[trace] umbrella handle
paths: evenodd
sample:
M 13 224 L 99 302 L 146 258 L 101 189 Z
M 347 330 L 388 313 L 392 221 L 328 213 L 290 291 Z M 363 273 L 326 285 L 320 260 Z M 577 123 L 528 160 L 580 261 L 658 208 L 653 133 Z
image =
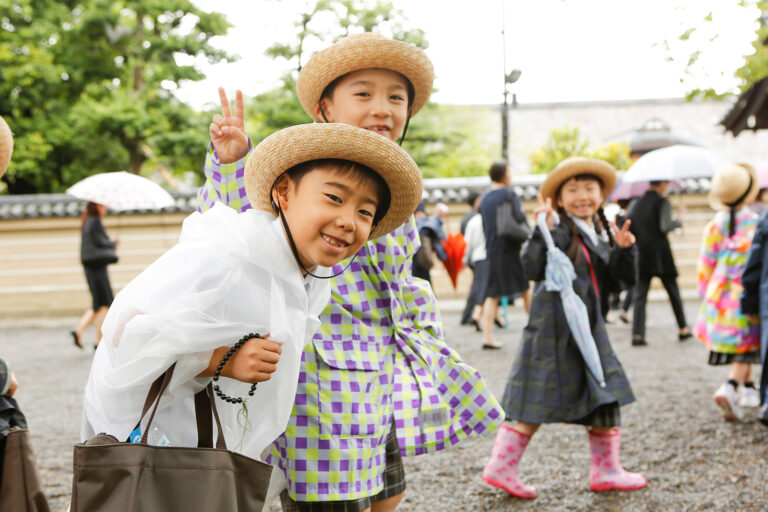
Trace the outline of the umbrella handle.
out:
M 548 249 L 553 249 L 555 246 L 551 235 L 548 228 L 546 220 L 547 216 L 546 212 L 540 212 L 537 217 L 537 224 L 539 228 L 546 243 Z

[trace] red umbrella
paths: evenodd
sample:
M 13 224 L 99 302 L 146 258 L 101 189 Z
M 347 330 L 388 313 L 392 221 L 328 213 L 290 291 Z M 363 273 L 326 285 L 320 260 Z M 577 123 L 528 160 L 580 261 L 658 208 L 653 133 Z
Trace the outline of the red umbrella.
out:
M 446 239 L 442 240 L 442 244 L 445 250 L 447 256 L 443 263 L 451 279 L 454 289 L 456 288 L 458 275 L 463 266 L 463 258 L 467 245 L 463 235 L 460 233 L 452 233 L 447 235 Z

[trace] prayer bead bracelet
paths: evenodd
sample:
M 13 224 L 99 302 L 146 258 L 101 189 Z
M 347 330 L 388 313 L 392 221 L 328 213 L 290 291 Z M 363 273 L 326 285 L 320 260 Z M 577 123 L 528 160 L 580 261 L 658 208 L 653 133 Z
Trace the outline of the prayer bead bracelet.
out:
M 244 336 L 232 347 L 229 350 L 217 366 L 212 380 L 216 383 L 219 379 L 220 373 L 223 367 L 234 353 L 248 340 L 254 338 L 261 338 L 260 334 L 256 333 L 251 333 Z M 224 401 L 235 404 L 244 402 L 244 397 L 231 397 L 222 392 L 217 384 L 213 384 L 213 390 L 217 396 Z M 249 397 L 254 395 L 257 383 L 253 383 L 248 393 Z

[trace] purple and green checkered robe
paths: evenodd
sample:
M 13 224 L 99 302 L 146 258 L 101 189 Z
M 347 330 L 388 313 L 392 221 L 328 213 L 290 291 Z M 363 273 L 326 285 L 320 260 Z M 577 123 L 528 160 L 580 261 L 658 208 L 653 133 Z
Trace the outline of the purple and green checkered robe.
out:
M 402 455 L 416 455 L 441 450 L 474 433 L 485 435 L 493 431 L 505 418 L 499 404 L 476 369 L 464 364 L 457 353 L 445 344 L 437 301 L 428 283 L 411 275 L 412 258 L 420 244 L 413 218 L 390 234 L 365 244 L 345 273 L 331 279 L 331 302 L 320 316 L 322 327 L 304 351 L 295 404 L 285 433 L 275 442 L 270 462 L 282 469 L 288 479 L 290 496 L 298 501 L 329 501 L 354 500 L 377 494 L 382 488 L 386 439 L 393 421 Z M 244 187 L 245 159 L 232 164 L 221 165 L 210 145 L 205 166 L 206 181 L 198 198 L 198 210 L 203 211 L 219 201 L 241 211 L 250 208 Z M 346 260 L 333 269 L 337 274 L 348 264 Z

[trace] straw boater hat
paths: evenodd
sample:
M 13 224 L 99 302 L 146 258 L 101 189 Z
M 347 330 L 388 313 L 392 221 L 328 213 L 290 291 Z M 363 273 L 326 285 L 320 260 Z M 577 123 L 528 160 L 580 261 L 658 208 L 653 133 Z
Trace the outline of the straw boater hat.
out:
M 11 131 L 9 127 L 2 117 L 0 117 L 0 177 L 2 177 L 9 165 L 13 149 L 13 139 Z
M 566 158 L 551 171 L 540 187 L 540 194 L 545 199 L 549 197 L 552 200 L 553 206 L 556 202 L 556 195 L 559 188 L 564 182 L 575 176 L 587 174 L 598 177 L 603 182 L 603 197 L 606 198 L 610 195 L 614 188 L 616 183 L 616 174 L 613 166 L 602 160 L 576 156 Z
M 363 33 L 345 37 L 333 45 L 315 54 L 300 71 L 297 83 L 297 95 L 304 109 L 315 121 L 324 121 L 314 110 L 317 105 L 325 88 L 335 79 L 353 71 L 377 68 L 395 71 L 406 77 L 414 88 L 414 96 L 411 108 L 411 115 L 416 114 L 426 103 L 431 93 L 434 76 L 432 63 L 424 51 L 414 45 L 399 41 L 392 40 L 378 34 Z
M 254 208 L 276 213 L 271 204 L 271 190 L 277 179 L 287 170 L 303 162 L 321 159 L 339 159 L 355 162 L 369 167 L 381 176 L 390 190 L 391 201 L 388 209 L 370 234 L 369 239 L 373 239 L 392 231 L 401 225 L 415 212 L 422 195 L 422 179 L 420 170 L 411 157 L 398 145 L 384 136 L 368 130 L 340 123 L 313 123 L 290 127 L 279 131 L 264 139 L 254 150 L 247 162 L 245 173 L 245 186 L 248 198 Z
M 707 199 L 714 210 L 730 210 L 732 204 L 736 209 L 745 204 L 751 204 L 756 198 L 759 192 L 759 179 L 755 168 L 748 164 L 732 164 L 718 171 L 711 180 L 711 188 Z

